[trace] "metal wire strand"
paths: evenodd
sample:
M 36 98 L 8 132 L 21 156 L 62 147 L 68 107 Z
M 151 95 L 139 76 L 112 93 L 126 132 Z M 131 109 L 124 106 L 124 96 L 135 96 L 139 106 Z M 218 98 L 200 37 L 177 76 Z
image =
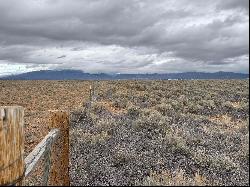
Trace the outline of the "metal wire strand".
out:
M 24 170 L 21 176 L 14 180 L 14 181 L 4 184 L 2 185 L 5 186 L 16 186 L 17 183 L 22 181 L 25 176 L 26 168 L 24 168 Z
M 0 172 L 1 172 L 9 168 L 15 164 L 17 162 L 22 159 L 24 155 L 22 154 L 20 155 L 19 156 L 19 157 L 8 165 L 4 167 L 3 166 L 0 168 Z

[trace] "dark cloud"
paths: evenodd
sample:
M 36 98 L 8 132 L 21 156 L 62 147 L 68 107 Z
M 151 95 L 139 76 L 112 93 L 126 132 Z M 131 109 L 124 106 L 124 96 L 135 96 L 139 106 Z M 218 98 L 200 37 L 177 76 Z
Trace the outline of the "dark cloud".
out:
M 217 8 L 220 10 L 221 9 L 236 9 L 236 8 L 250 12 L 249 11 L 249 0 L 225 0 L 227 1 L 222 1 L 218 4 Z
M 153 0 L 70 0 L 0 0 L 0 64 L 8 63 L 31 64 L 47 64 L 47 67 L 58 68 L 71 67 L 91 71 L 143 72 L 168 71 L 185 71 L 191 68 L 195 70 L 204 67 L 204 71 L 228 70 L 246 72 L 249 50 L 249 0 L 209 0 L 205 1 L 195 0 Z M 178 67 L 172 64 L 183 64 Z M 234 65 L 238 64 L 240 68 Z

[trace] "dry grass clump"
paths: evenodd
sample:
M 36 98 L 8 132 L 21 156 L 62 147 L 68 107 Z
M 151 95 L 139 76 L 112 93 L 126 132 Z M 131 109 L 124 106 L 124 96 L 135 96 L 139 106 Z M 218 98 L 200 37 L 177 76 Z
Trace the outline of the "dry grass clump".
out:
M 162 173 L 158 174 L 155 172 L 150 173 L 150 176 L 140 183 L 141 182 L 137 182 L 136 185 L 141 186 L 203 186 L 210 185 L 206 178 L 200 175 L 199 172 L 195 173 L 194 177 L 192 178 L 185 176 L 185 172 L 181 169 L 174 172 L 164 171 Z

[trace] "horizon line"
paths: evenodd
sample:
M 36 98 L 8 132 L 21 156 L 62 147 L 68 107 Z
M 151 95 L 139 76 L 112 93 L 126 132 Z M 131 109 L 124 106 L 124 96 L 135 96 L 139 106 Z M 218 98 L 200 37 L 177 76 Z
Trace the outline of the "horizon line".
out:
M 140 74 L 138 75 L 155 74 L 171 74 L 188 73 L 222 73 L 231 73 L 242 74 L 249 75 L 249 72 L 244 72 L 226 71 L 192 71 L 174 72 L 149 72 L 139 73 L 141 72 L 133 73 L 129 73 L 111 72 L 88 72 L 83 70 L 73 69 L 46 69 L 44 70 L 38 70 L 30 71 L 19 73 L 13 73 L 2 75 L 0 75 L 0 77 L 12 76 L 25 74 L 35 72 L 52 71 L 59 71 L 57 72 L 64 71 L 76 71 L 88 74 L 99 74 L 116 75 L 126 75 L 128 74 L 133 75 Z

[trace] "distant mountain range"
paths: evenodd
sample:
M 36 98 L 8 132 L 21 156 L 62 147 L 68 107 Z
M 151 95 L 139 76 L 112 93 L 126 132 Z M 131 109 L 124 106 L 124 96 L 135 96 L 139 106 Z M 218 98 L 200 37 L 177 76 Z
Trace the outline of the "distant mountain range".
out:
M 36 71 L 15 75 L 6 76 L 0 78 L 0 80 L 132 80 L 136 79 L 151 80 L 157 80 L 180 79 L 188 79 L 186 80 L 195 79 L 249 79 L 249 74 L 238 73 L 228 72 L 218 72 L 214 73 L 196 72 L 173 73 L 160 74 L 154 73 L 156 74 L 107 74 L 103 73 L 95 74 L 86 73 L 78 70 L 42 70 L 40 71 Z

